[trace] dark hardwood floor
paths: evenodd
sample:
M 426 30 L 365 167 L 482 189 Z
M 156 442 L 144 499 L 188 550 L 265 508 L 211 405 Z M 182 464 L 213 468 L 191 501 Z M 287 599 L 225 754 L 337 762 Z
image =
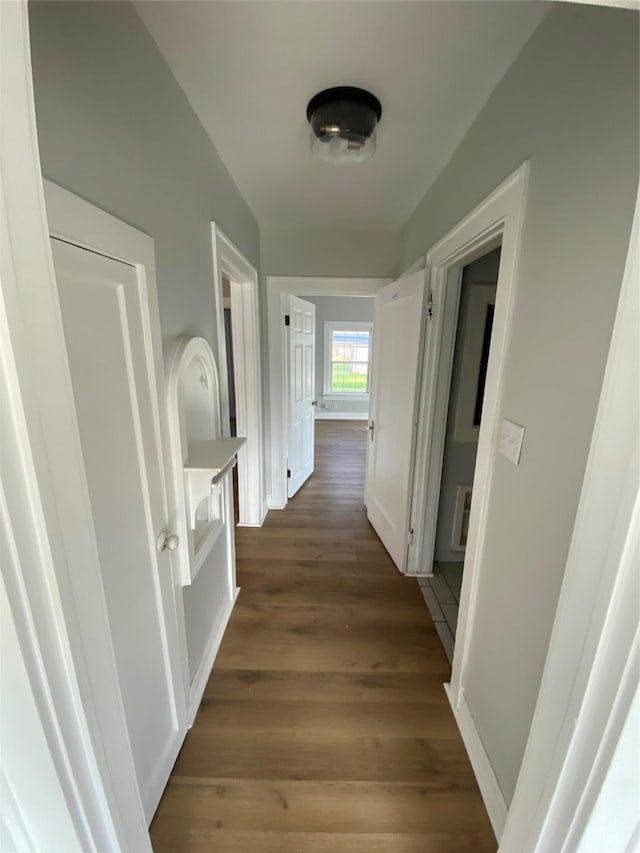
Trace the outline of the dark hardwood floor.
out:
M 472 771 L 442 686 L 451 671 L 416 581 L 400 576 L 366 519 L 362 502 L 367 434 L 364 422 L 318 421 L 316 425 L 316 470 L 284 511 L 271 511 L 262 529 L 237 528 L 237 572 L 241 591 L 194 725 L 185 742 L 151 828 L 155 853 L 436 853 L 484 853 L 497 847 Z

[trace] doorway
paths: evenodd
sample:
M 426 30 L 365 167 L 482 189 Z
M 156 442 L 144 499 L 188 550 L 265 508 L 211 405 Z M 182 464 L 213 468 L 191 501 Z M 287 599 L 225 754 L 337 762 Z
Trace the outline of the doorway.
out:
M 228 277 L 223 275 L 222 280 L 224 315 L 224 320 L 225 340 L 227 360 L 227 379 L 229 398 L 229 426 L 230 434 L 233 438 L 237 436 L 237 423 L 236 406 L 234 352 L 232 320 L 231 319 L 231 283 Z M 237 473 L 234 473 L 234 477 L 237 482 Z
M 373 328 L 375 301 L 372 297 L 332 296 L 323 295 L 306 297 L 316 307 L 315 420 L 346 420 L 367 421 L 369 414 L 371 363 L 373 347 Z
M 452 367 L 441 480 L 439 495 L 432 577 L 419 578 L 422 592 L 450 662 L 453 658 L 466 545 L 468 535 L 470 511 L 483 401 L 501 252 L 498 247 L 463 267 Z
M 221 389 L 222 417 L 224 434 L 246 437 L 246 443 L 238 453 L 237 476 L 237 523 L 243 526 L 261 526 L 267 513 L 265 486 L 260 329 L 258 299 L 258 274 L 255 268 L 216 224 L 212 222 L 213 277 L 218 349 L 217 356 Z
M 293 294 L 288 297 L 288 312 L 285 316 L 287 345 L 284 367 L 285 372 L 287 439 L 287 495 L 290 500 L 314 472 L 315 436 L 320 423 L 325 421 L 358 422 L 365 431 L 368 417 L 373 340 L 374 298 L 335 295 L 307 296 L 305 300 Z M 325 455 L 331 451 L 331 442 L 325 442 Z M 322 434 L 332 434 L 326 428 Z
M 269 371 L 270 459 L 271 472 L 269 489 L 267 498 L 269 507 L 275 509 L 285 509 L 288 500 L 287 461 L 288 446 L 287 425 L 286 360 L 286 331 L 285 320 L 290 295 L 298 295 L 306 300 L 312 297 L 374 297 L 378 289 L 389 282 L 389 278 L 328 278 L 276 276 L 267 276 L 267 305 L 269 344 Z M 326 413 L 337 410 L 327 409 Z

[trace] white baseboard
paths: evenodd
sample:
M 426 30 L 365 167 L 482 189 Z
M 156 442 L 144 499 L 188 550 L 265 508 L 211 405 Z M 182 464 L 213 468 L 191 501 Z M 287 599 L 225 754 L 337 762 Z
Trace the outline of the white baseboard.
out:
M 458 708 L 455 703 L 452 689 L 450 684 L 445 684 L 444 687 L 451 706 L 481 793 L 496 838 L 499 842 L 505 827 L 508 809 L 496 776 L 462 692 Z
M 321 411 L 316 412 L 315 417 L 316 420 L 334 419 L 337 420 L 357 420 L 368 421 L 368 414 L 363 412 L 350 412 L 328 411 Z
M 190 690 L 190 702 L 188 726 L 192 726 L 198 710 L 220 645 L 234 606 L 240 592 L 240 588 L 236 588 L 235 593 L 232 600 L 228 601 L 226 608 L 222 611 L 215 623 L 206 648 L 192 682 Z
M 275 503 L 270 494 L 267 497 L 267 506 L 269 510 L 273 509 L 280 510 L 286 508 L 286 504 L 279 504 Z

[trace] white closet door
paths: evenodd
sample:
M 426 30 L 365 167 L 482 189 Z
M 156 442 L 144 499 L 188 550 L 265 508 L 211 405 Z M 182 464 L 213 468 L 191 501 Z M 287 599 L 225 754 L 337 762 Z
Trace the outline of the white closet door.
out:
M 178 652 L 172 572 L 168 552 L 157 553 L 156 538 L 166 524 L 162 464 L 151 347 L 147 334 L 146 298 L 144 282 L 137 268 L 52 238 L 52 247 L 75 403 L 97 539 L 101 569 L 123 703 L 139 786 L 147 820 L 151 820 L 186 732 L 186 710 Z
M 292 497 L 314 471 L 314 414 L 315 372 L 315 305 L 300 298 L 289 296 L 289 376 L 288 391 L 289 421 L 288 444 L 288 496 Z
M 370 434 L 365 495 L 368 517 L 399 570 L 405 572 L 407 558 L 418 394 L 420 373 L 420 358 L 424 316 L 425 274 L 422 270 L 381 288 L 376 295 L 376 300 L 369 430 Z

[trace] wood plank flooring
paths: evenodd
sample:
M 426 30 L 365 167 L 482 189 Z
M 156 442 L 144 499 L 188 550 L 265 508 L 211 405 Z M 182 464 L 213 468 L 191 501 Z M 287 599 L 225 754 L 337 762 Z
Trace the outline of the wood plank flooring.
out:
M 472 853 L 495 851 L 497 847 L 477 786 L 442 686 L 451 672 L 416 581 L 400 576 L 369 524 L 362 503 L 367 434 L 363 422 L 318 421 L 316 425 L 316 471 L 284 511 L 271 511 L 263 529 L 237 528 L 238 582 L 242 589 L 194 725 L 185 742 L 150 830 L 155 853 Z

